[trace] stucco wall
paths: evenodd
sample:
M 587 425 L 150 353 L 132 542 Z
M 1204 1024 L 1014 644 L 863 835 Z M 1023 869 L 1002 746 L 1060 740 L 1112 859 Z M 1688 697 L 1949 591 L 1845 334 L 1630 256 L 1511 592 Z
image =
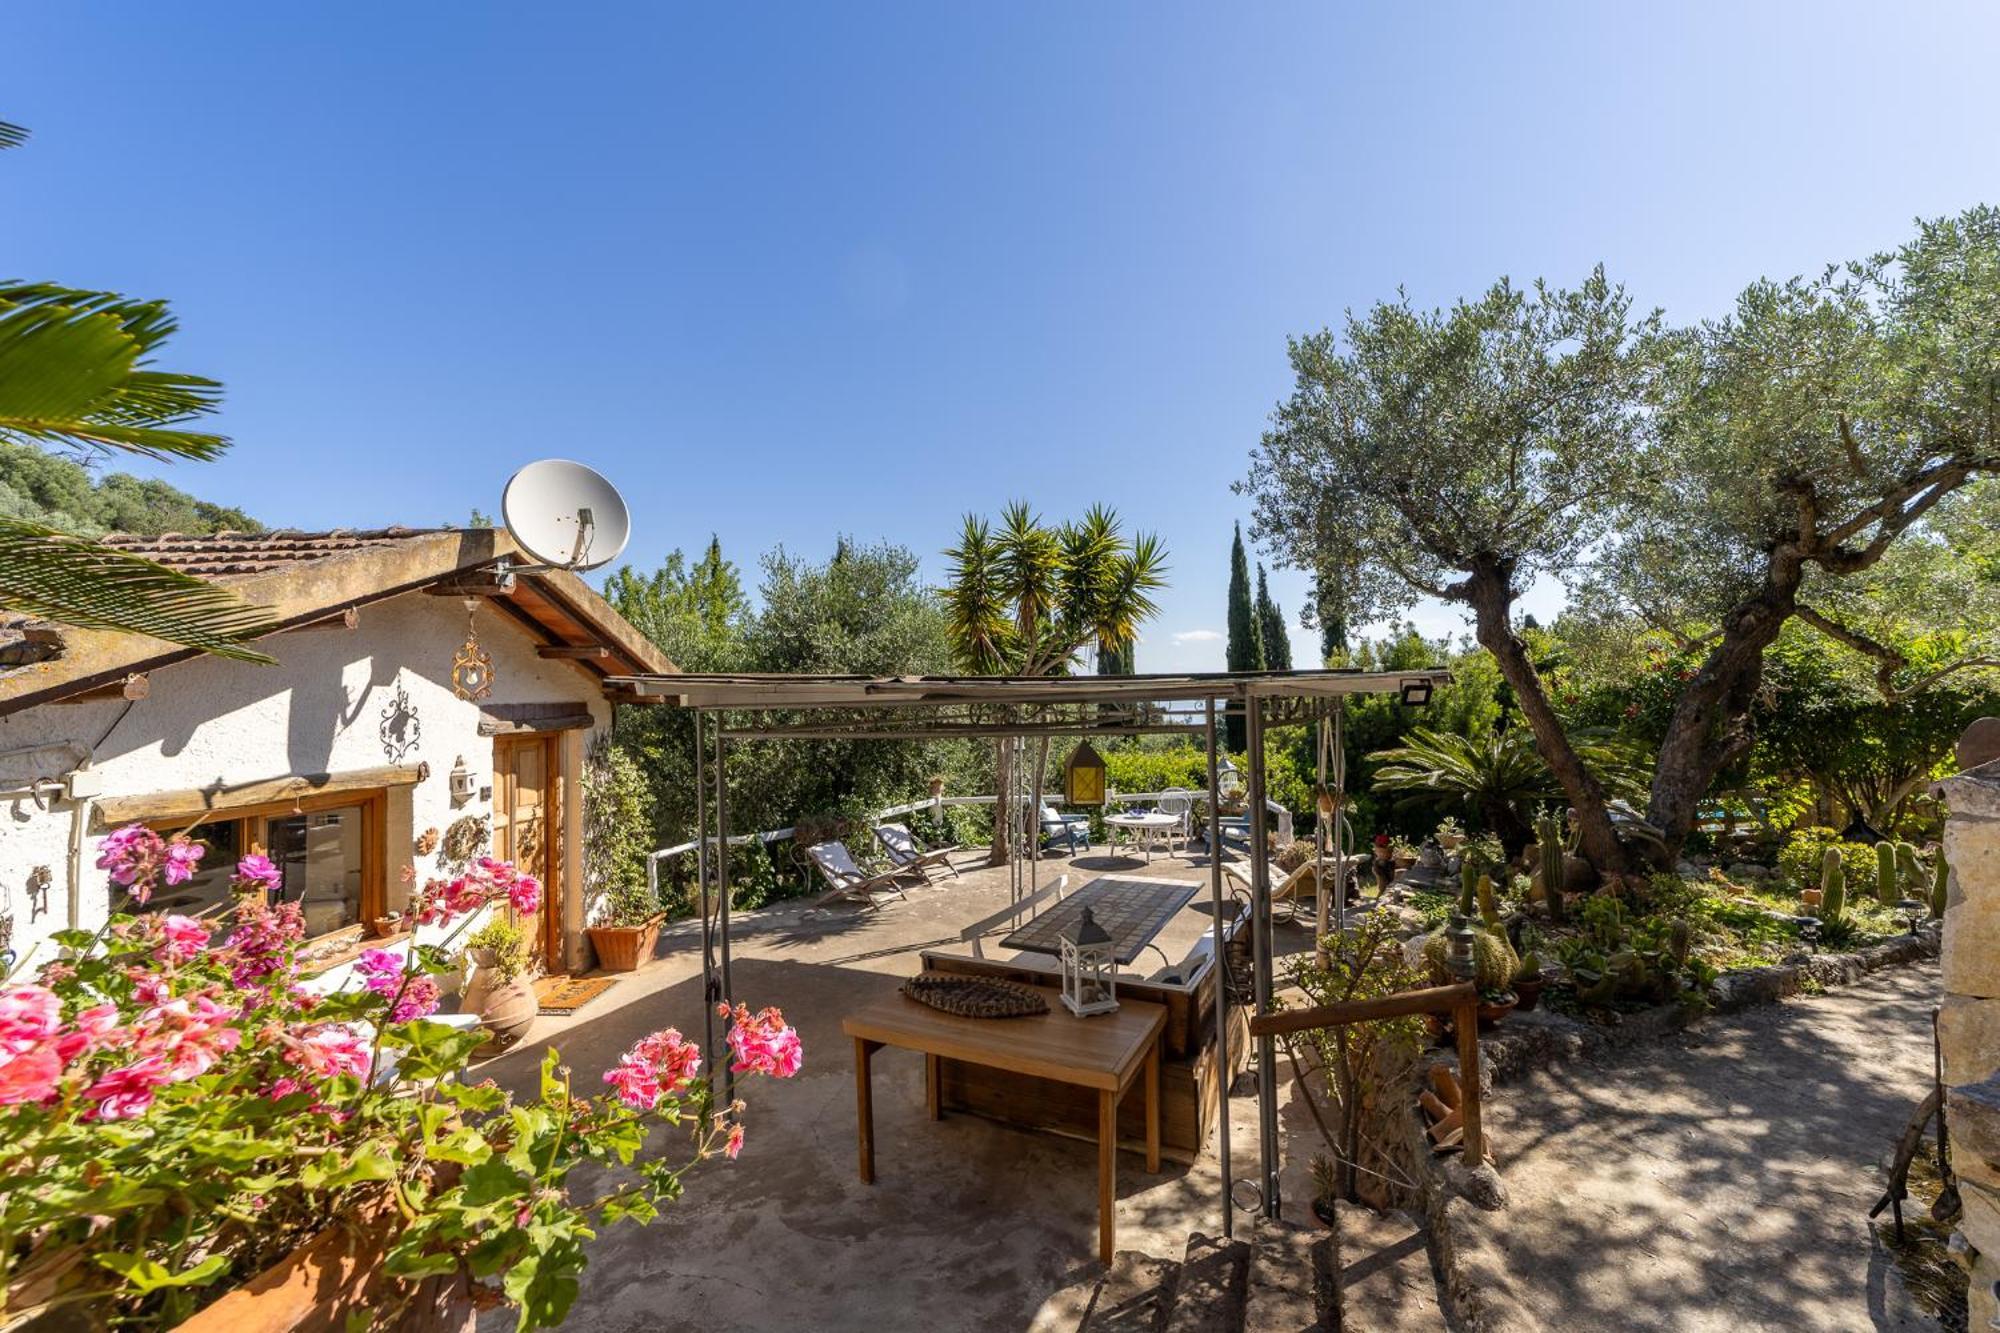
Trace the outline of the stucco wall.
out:
M 493 739 L 477 735 L 480 706 L 455 698 L 449 679 L 453 655 L 466 633 L 466 610 L 460 600 L 413 594 L 364 608 L 356 628 L 297 631 L 264 642 L 281 664 L 270 668 L 202 658 L 154 672 L 148 698 L 43 706 L 0 719 L 0 917 L 13 917 L 13 948 L 19 953 L 70 924 L 68 872 L 73 805 L 58 800 L 45 810 L 20 787 L 36 776 L 55 776 L 71 765 L 57 752 L 11 754 L 24 747 L 67 742 L 86 748 L 103 780 L 105 798 L 325 772 L 336 773 L 389 765 L 378 729 L 400 680 L 420 721 L 419 742 L 400 762 L 428 761 L 431 775 L 392 803 L 388 826 L 392 903 L 398 891 L 393 869 L 413 860 L 412 834 L 468 814 L 490 814 Z M 481 642 L 495 663 L 494 689 L 485 704 L 563 702 L 588 706 L 597 726 L 565 736 L 564 765 L 571 775 L 590 736 L 609 726 L 610 710 L 592 679 L 575 664 L 539 659 L 525 630 L 504 613 L 482 604 L 476 618 Z M 100 925 L 110 908 L 104 875 L 94 867 L 99 835 L 84 839 L 77 926 Z M 475 776 L 475 798 L 458 808 L 450 803 L 447 776 L 460 756 Z M 571 938 L 582 924 L 574 853 L 568 857 L 565 923 Z M 28 879 L 36 866 L 48 866 L 54 879 L 44 899 L 30 899 Z M 415 867 L 420 880 L 437 868 L 430 857 Z

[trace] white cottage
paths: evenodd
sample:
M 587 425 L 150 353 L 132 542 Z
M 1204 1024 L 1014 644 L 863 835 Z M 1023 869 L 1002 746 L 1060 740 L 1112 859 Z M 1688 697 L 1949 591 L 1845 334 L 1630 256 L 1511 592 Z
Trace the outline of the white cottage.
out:
M 168 831 L 192 828 L 211 846 L 207 870 L 167 898 L 174 910 L 191 911 L 221 899 L 234 858 L 256 843 L 283 867 L 286 894 L 303 905 L 314 962 L 333 969 L 394 925 L 416 881 L 439 872 L 441 855 L 477 843 L 539 875 L 549 890 L 528 932 L 546 971 L 586 966 L 579 777 L 587 748 L 612 722 L 606 677 L 676 668 L 579 578 L 562 570 L 532 569 L 503 530 L 383 531 L 109 539 L 121 548 L 237 589 L 248 601 L 269 606 L 282 629 L 257 645 L 280 662 L 266 667 L 207 657 L 143 636 L 76 630 L 0 616 L 0 948 L 45 956 L 52 931 L 101 925 L 113 901 L 103 872 L 94 865 L 102 835 L 134 820 Z

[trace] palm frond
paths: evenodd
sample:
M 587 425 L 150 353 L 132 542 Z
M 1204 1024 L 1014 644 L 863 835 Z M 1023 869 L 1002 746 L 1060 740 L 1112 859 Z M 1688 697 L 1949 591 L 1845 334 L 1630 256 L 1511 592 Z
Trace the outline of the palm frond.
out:
M 0 517 L 0 608 L 83 628 L 143 634 L 239 661 L 273 665 L 274 659 L 248 646 L 249 641 L 275 628 L 266 608 L 251 605 L 232 591 L 140 557 L 38 524 Z
M 29 132 L 26 128 L 2 121 L 0 121 L 0 150 L 17 147 L 24 143 L 29 138 Z
M 178 327 L 165 303 L 40 283 L 0 282 L 0 438 L 120 450 L 164 458 L 210 459 L 228 447 L 225 436 L 185 428 L 188 422 L 217 410 L 221 386 L 204 377 L 149 369 L 147 359 Z

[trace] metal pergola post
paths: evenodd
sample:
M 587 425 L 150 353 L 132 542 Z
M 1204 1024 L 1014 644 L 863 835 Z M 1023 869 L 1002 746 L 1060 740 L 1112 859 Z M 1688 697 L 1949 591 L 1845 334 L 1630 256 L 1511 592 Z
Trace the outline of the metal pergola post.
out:
M 713 921 L 711 915 L 707 849 L 708 821 L 704 725 L 706 716 L 697 710 L 692 714 L 697 814 L 695 847 L 703 970 L 702 1006 L 704 1019 L 704 1037 L 703 1058 L 708 1068 L 715 1068 L 718 1052 L 715 1029 L 715 1006 L 720 994 L 715 962 Z
M 714 745 L 715 799 L 717 834 L 716 854 L 718 871 L 721 1003 L 734 1006 L 734 998 L 731 977 L 730 928 L 732 895 L 729 864 L 729 833 L 727 816 L 726 767 L 726 738 L 718 716 Z M 727 1060 L 718 1052 L 715 1058 L 720 1065 L 725 1087 L 724 1098 L 726 1104 L 734 1104 L 734 1075 Z M 734 1018 L 725 1020 L 724 1031 L 725 1039 Z M 717 1012 L 712 1001 L 709 1012 Z
M 1205 728 L 1209 813 L 1207 833 L 1216 987 L 1215 1020 L 1216 1024 L 1218 1101 L 1217 1147 L 1222 1199 L 1222 1229 L 1225 1240 L 1233 1238 L 1233 1206 L 1232 1201 L 1230 1084 L 1228 971 L 1224 919 L 1221 850 L 1222 846 L 1219 769 L 1217 756 L 1216 705 L 1212 698 L 1205 702 Z
M 1263 700 L 1254 694 L 1246 699 L 1247 788 L 1250 805 L 1254 1007 L 1258 1017 L 1270 1013 L 1272 998 L 1272 930 L 1271 915 Z M 1279 1214 L 1275 1039 L 1267 1035 L 1257 1041 L 1257 1080 L 1259 1103 L 1260 1181 L 1261 1206 L 1265 1217 L 1276 1218 Z

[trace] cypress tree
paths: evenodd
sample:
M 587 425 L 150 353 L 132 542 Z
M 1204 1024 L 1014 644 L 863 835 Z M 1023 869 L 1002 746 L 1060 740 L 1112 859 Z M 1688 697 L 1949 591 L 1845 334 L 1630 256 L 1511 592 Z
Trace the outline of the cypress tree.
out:
M 1338 602 L 1329 592 L 1329 581 L 1324 575 L 1316 576 L 1315 591 L 1316 614 L 1319 622 L 1321 638 L 1321 666 L 1346 666 L 1349 650 L 1346 620 Z
M 1260 639 L 1267 670 L 1292 670 L 1292 658 L 1287 631 L 1281 610 L 1268 594 L 1265 570 L 1260 561 L 1257 568 L 1256 601 L 1255 605 Z
M 1265 666 L 1262 641 L 1253 604 L 1248 565 L 1239 523 L 1236 527 L 1232 549 L 1228 597 L 1226 664 L 1230 672 L 1264 670 Z M 1226 717 L 1227 749 L 1242 752 L 1246 743 L 1244 718 L 1232 710 Z

